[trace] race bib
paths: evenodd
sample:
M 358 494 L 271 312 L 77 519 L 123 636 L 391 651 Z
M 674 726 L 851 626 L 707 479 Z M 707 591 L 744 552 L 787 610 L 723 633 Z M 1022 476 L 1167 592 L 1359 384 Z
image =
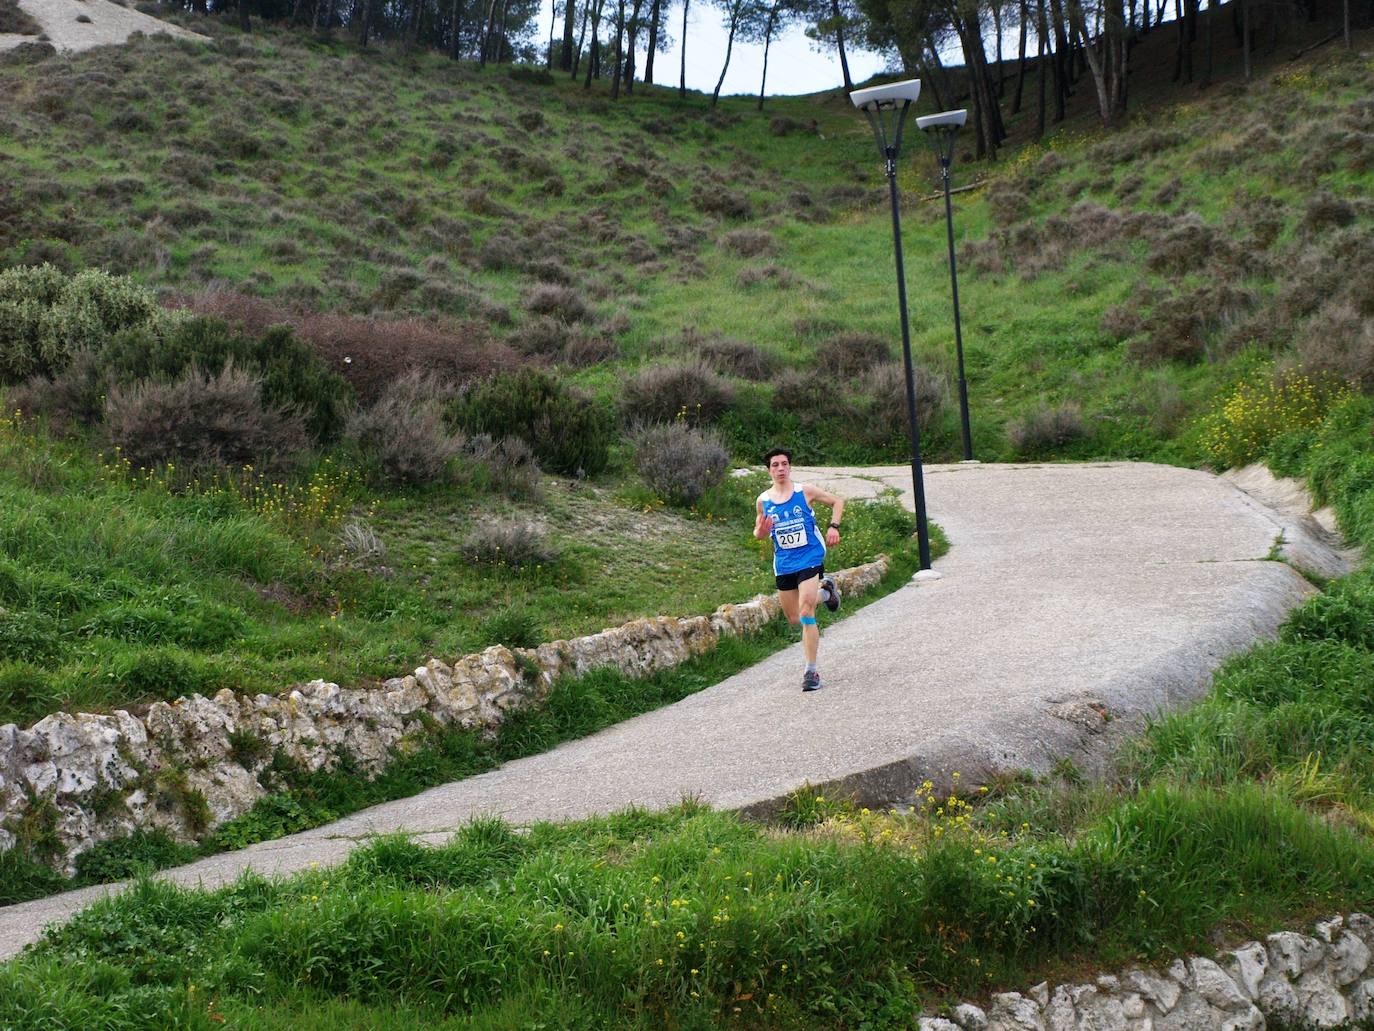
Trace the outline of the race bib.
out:
M 778 548 L 788 550 L 804 547 L 807 543 L 807 533 L 804 525 L 799 522 L 778 526 L 776 533 L 776 540 Z

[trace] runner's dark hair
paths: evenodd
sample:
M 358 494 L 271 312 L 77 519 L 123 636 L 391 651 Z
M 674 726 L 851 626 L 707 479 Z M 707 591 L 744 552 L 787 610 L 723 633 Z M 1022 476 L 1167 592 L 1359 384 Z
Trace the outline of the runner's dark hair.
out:
M 763 459 L 765 466 L 771 464 L 772 458 L 781 455 L 786 457 L 790 464 L 792 460 L 792 453 L 788 449 L 780 447 L 775 447 L 766 453 Z

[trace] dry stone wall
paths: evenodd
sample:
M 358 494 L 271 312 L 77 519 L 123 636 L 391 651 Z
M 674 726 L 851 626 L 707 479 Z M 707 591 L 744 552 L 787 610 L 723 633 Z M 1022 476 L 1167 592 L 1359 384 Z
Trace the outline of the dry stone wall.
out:
M 1250 942 L 1212 959 L 1197 957 L 1174 960 L 1164 971 L 1136 968 L 1117 974 L 1100 976 L 1092 983 L 1052 987 L 1043 982 L 1025 993 L 994 994 L 987 1010 L 968 1003 L 955 1007 L 949 1017 L 925 1017 L 919 1021 L 919 1031 L 1263 1031 L 1270 1019 L 1289 1027 L 1328 1029 L 1374 1022 L 1374 919 L 1360 912 L 1318 921 L 1311 936 L 1286 930 L 1269 936 L 1264 942 Z
M 610 666 L 636 678 L 666 669 L 713 649 L 720 638 L 756 632 L 781 612 L 776 595 L 760 595 L 742 604 L 722 606 L 709 616 L 638 619 L 593 635 L 522 650 L 495 646 L 448 663 L 435 659 L 374 689 L 349 689 L 318 679 L 284 694 L 240 695 L 228 690 L 153 704 L 141 718 L 122 710 L 110 715 L 55 713 L 24 730 L 13 724 L 0 726 L 0 851 L 16 845 L 16 830 L 25 822 L 46 826 L 59 851 L 59 864 L 71 874 L 76 856 L 95 844 L 143 829 L 159 829 L 184 842 L 246 812 L 267 793 L 258 776 L 276 755 L 310 772 L 332 768 L 345 755 L 370 776 L 379 772 L 397 755 L 419 747 L 435 726 L 494 731 L 507 712 L 542 702 L 556 679 Z M 860 594 L 876 585 L 888 569 L 886 557 L 833 575 L 845 595 Z

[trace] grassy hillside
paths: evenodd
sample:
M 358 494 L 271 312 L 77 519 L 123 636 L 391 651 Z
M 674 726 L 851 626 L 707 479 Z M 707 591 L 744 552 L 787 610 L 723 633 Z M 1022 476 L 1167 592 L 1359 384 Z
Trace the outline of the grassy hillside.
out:
M 638 615 L 705 610 L 767 587 L 764 554 L 746 534 L 755 480 L 724 479 L 725 468 L 780 440 L 795 443 L 798 461 L 889 461 L 906 455 L 888 214 L 869 130 L 840 95 L 720 105 L 646 88 L 621 104 L 531 69 L 478 69 L 423 54 L 370 53 L 269 29 L 248 37 L 196 20 L 212 47 L 157 38 L 34 65 L 0 65 L 0 264 L 56 266 L 0 300 L 0 361 L 18 417 L 0 422 L 0 718 L 26 723 L 57 707 L 104 709 L 225 686 L 253 690 L 320 675 L 359 684 L 439 654 L 586 632 Z M 188 1027 L 217 1022 L 219 999 L 241 1026 L 290 1026 L 314 1008 L 343 1023 L 424 1026 L 444 1017 L 504 1028 L 554 1011 L 567 1026 L 644 1025 L 738 1020 L 768 1026 L 895 1026 L 942 990 L 978 991 L 1060 963 L 1095 936 L 1105 959 L 1195 945 L 1218 919 L 1262 929 L 1313 906 L 1364 903 L 1371 804 L 1368 719 L 1367 680 L 1373 591 L 1361 573 L 1308 606 L 1277 645 L 1240 660 L 1207 708 L 1164 727 L 1101 794 L 1071 782 L 994 785 L 998 803 L 935 835 L 930 814 L 886 824 L 799 796 L 795 823 L 821 822 L 836 839 L 782 838 L 696 811 L 546 833 L 511 851 L 505 828 L 479 828 L 443 854 L 360 859 L 331 896 L 313 882 L 159 901 L 153 919 L 115 906 L 99 959 L 81 929 L 4 973 L 0 1021 L 119 1022 L 150 999 Z M 1157 106 L 1110 134 L 1079 116 L 1053 139 L 985 168 L 960 159 L 957 179 L 986 184 L 955 199 L 975 451 L 981 459 L 1136 458 L 1221 466 L 1258 459 L 1308 480 L 1361 544 L 1374 544 L 1370 259 L 1374 256 L 1374 70 L 1368 57 L 1328 48 L 1199 95 L 1141 82 Z M 775 632 L 664 683 L 567 685 L 570 700 L 502 743 L 447 742 L 372 795 L 348 778 L 298 785 L 206 847 L 224 847 L 289 830 L 594 729 L 579 713 L 619 716 L 677 697 L 785 642 Z M 943 206 L 927 202 L 935 162 L 916 142 L 901 170 L 913 322 L 929 458 L 958 455 Z M 329 981 L 283 942 L 312 919 L 303 896 L 340 906 L 319 927 L 411 927 L 405 914 L 508 938 L 495 963 L 513 988 L 426 981 L 409 952 L 357 947 Z M 891 551 L 910 570 L 910 523 L 887 504 L 849 509 L 839 565 Z M 711 899 L 692 914 L 693 949 L 649 966 L 661 934 L 639 897 Z M 1306 884 L 1250 861 L 1250 845 L 1279 837 L 1336 878 Z M 758 917 L 719 877 L 771 869 L 787 884 Z M 185 855 L 164 842 L 134 842 L 96 858 L 103 876 Z M 722 914 L 744 929 L 786 934 L 705 967 Z M 58 886 L 15 849 L 0 864 L 7 899 Z M 990 843 L 1026 884 L 1007 910 L 977 870 Z M 1189 856 L 1160 856 L 1179 812 L 1217 815 Z M 205 321 L 154 313 L 130 284 L 64 274 L 89 266 L 128 276 Z M 577 929 L 586 963 L 542 963 L 545 924 Z M 139 967 L 147 940 L 191 943 L 185 963 Z M 217 446 L 191 462 L 162 446 L 190 429 Z M 256 439 L 196 414 L 232 401 Z M 688 498 L 658 476 L 664 467 L 701 467 Z M 143 314 L 107 332 L 85 303 Z M 676 451 L 638 435 L 645 421 L 674 426 Z M 933 930 L 950 933 L 934 954 L 911 958 Z M 734 849 L 742 869 L 710 863 L 715 847 Z M 623 924 L 603 902 L 633 901 Z

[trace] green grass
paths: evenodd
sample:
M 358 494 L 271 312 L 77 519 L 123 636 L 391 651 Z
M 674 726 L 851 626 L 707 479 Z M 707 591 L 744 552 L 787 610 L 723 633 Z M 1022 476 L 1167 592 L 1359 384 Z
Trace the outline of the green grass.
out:
M 771 589 L 766 553 L 750 533 L 749 515 L 763 476 L 729 479 L 692 511 L 676 510 L 616 482 L 546 481 L 543 501 L 532 508 L 434 490 L 373 497 L 354 477 L 320 468 L 327 514 L 253 506 L 229 489 L 173 491 L 158 474 L 130 480 L 94 459 L 80 444 L 59 443 L 12 421 L 0 428 L 0 721 L 29 723 L 58 708 L 104 711 L 194 692 L 279 690 L 316 676 L 351 685 L 398 675 L 429 655 L 452 658 L 497 643 L 534 643 L 592 633 L 640 616 L 701 614 Z M 517 568 L 470 562 L 458 549 L 476 524 L 505 516 L 540 519 L 559 555 L 551 566 Z M 853 528 L 830 561 L 838 569 L 904 550 L 907 532 L 878 505 L 854 505 L 846 525 Z M 352 508 L 386 547 L 385 557 L 361 564 L 348 562 L 336 532 Z M 513 618 L 524 628 L 522 642 L 502 640 Z
M 258 801 L 250 811 L 214 828 L 196 848 L 175 844 L 158 830 L 103 842 L 78 856 L 76 876 L 63 879 L 40 861 L 48 847 L 50 810 L 36 806 L 26 826 L 15 828 L 21 846 L 0 854 L 0 905 L 41 897 L 60 890 L 124 878 L 325 824 L 367 807 L 485 772 L 513 759 L 541 753 L 562 742 L 586 736 L 640 714 L 668 705 L 729 677 L 795 641 L 796 633 L 777 619 L 753 635 L 723 638 L 716 648 L 677 667 L 638 679 L 608 668 L 556 682 L 540 707 L 509 713 L 494 735 L 468 730 L 438 728 L 404 755 L 396 755 L 386 769 L 370 779 L 346 758 L 333 769 L 309 774 L 277 756 L 259 777 L 272 794 Z M 905 526 L 905 542 L 893 550 L 888 573 L 873 591 L 848 599 L 847 615 L 907 582 L 919 563 L 910 535 L 911 516 L 885 511 L 886 522 Z M 947 541 L 936 526 L 931 546 L 937 558 L 948 549 Z M 851 533 L 875 533 L 860 514 Z M 239 746 L 248 750 L 258 742 L 242 738 Z M 824 612 L 820 615 L 822 626 L 836 618 Z

